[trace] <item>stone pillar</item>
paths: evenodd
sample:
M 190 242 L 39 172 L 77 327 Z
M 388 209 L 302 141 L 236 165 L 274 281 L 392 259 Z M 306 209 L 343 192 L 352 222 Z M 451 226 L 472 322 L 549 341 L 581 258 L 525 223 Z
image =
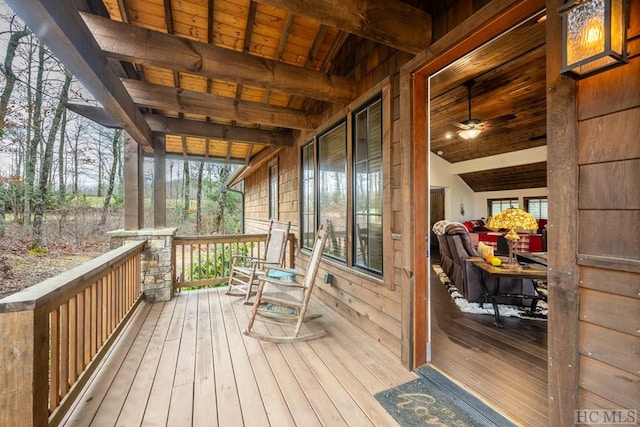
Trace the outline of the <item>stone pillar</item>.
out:
M 147 244 L 141 256 L 141 282 L 145 300 L 150 302 L 169 301 L 173 294 L 173 283 L 175 259 L 172 247 L 177 228 L 163 228 L 161 229 L 117 230 L 106 232 L 111 238 L 111 249 L 121 246 L 126 241 L 135 241 L 146 240 Z

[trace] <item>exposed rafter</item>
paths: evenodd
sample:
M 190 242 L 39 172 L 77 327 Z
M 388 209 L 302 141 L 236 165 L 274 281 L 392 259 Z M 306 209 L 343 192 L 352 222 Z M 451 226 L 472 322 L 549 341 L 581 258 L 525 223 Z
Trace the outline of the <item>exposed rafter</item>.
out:
M 210 122 L 168 117 L 158 114 L 144 114 L 144 119 L 154 133 L 198 137 L 231 142 L 241 142 L 253 144 L 289 147 L 293 146 L 293 137 L 291 132 L 279 131 L 273 131 L 219 124 Z M 113 128 L 121 127 L 103 108 L 84 104 L 77 104 L 69 103 L 67 108 L 103 126 Z
M 259 103 L 241 101 L 206 93 L 147 83 L 135 80 L 123 80 L 124 85 L 137 105 L 155 109 L 190 114 L 195 114 L 248 123 L 260 123 L 271 126 L 303 130 L 312 130 L 320 124 L 319 118 L 307 115 L 301 111 Z
M 93 15 L 83 13 L 82 15 L 101 48 L 110 56 L 127 61 L 190 73 L 214 79 L 235 82 L 337 103 L 349 103 L 354 99 L 356 88 L 352 80 L 341 77 L 328 75 L 324 73 L 207 44 L 110 20 Z
M 163 133 L 207 138 L 224 141 L 234 141 L 267 145 L 281 146 L 288 147 L 293 146 L 293 138 L 291 132 L 272 131 L 219 124 L 208 122 L 166 117 L 159 114 L 145 114 L 145 119 L 153 131 Z
M 254 0 L 258 3 L 269 5 L 297 15 L 306 16 L 327 25 L 338 28 L 350 33 L 408 52 L 415 54 L 423 50 L 430 45 L 432 28 L 431 16 L 422 10 L 410 6 L 397 0 L 315 0 L 311 1 L 289 0 Z
M 78 13 L 68 1 L 56 2 L 37 0 L 10 0 L 6 3 L 19 15 L 38 37 L 68 68 L 109 112 L 138 143 L 147 151 L 151 151 L 153 144 L 151 131 L 119 79 L 115 74 Z

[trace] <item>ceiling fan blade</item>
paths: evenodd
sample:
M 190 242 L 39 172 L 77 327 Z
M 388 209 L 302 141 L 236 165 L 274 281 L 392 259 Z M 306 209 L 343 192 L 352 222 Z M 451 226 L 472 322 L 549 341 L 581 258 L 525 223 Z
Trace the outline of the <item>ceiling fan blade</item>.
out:
M 458 122 L 451 122 L 451 124 L 459 128 L 464 130 L 469 129 L 473 126 L 465 124 Z

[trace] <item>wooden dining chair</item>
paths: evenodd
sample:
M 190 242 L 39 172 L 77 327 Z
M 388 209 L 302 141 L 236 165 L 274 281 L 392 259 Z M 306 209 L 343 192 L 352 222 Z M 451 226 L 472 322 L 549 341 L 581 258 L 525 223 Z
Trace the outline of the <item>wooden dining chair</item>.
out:
M 237 254 L 232 257 L 231 269 L 229 279 L 229 286 L 226 294 L 233 296 L 241 296 L 245 298 L 245 303 L 249 302 L 251 297 L 255 293 L 254 289 L 258 284 L 258 276 L 265 274 L 267 268 L 276 267 L 282 267 L 284 262 L 287 242 L 291 223 L 289 222 L 282 228 L 276 228 L 273 221 L 271 221 L 267 235 L 266 245 L 264 257 L 254 257 L 241 254 Z
M 282 343 L 311 340 L 325 335 L 326 331 L 322 330 L 301 335 L 301 329 L 304 321 L 316 319 L 322 315 L 307 315 L 307 310 L 324 248 L 327 240 L 328 233 L 321 225 L 316 235 L 307 270 L 301 282 L 280 280 L 263 275 L 259 277 L 259 285 L 253 305 L 247 328 L 243 331 L 244 335 L 266 341 Z M 276 325 L 283 326 L 283 330 L 292 332 L 280 336 L 263 334 L 254 330 L 254 325 L 256 320 Z

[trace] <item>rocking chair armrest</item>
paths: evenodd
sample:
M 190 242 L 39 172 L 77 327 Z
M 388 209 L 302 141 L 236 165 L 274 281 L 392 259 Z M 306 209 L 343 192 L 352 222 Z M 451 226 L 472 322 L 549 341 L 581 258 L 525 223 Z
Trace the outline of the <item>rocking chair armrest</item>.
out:
M 268 262 L 265 260 L 255 258 L 257 259 L 251 259 L 250 262 L 252 266 L 259 266 L 266 267 L 270 269 L 279 267 L 282 264 L 273 262 Z
M 245 264 L 248 260 L 250 263 L 256 260 L 261 260 L 258 258 L 253 256 L 245 255 L 235 254 L 231 256 L 232 265 L 233 264 L 235 265 L 236 262 L 240 260 L 245 260 Z

